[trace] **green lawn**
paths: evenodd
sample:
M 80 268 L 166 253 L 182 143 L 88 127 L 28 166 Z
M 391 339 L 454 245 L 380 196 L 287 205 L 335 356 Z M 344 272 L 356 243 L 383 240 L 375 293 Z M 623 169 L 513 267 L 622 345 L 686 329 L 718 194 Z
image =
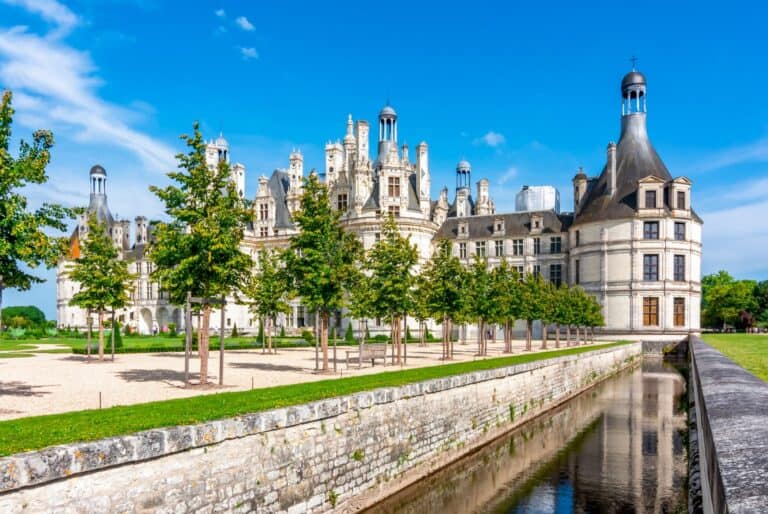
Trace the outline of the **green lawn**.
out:
M 399 386 L 410 383 L 480 370 L 490 369 L 565 355 L 572 355 L 627 343 L 619 342 L 600 346 L 584 346 L 545 352 L 520 354 L 497 358 L 343 378 L 336 378 L 315 382 L 272 387 L 239 392 L 232 392 L 93 410 L 24 418 L 0 422 L 0 457 L 60 444 L 99 439 L 167 426 L 186 425 L 309 402 L 384 387 Z
M 752 334 L 704 334 L 702 338 L 705 342 L 718 350 L 735 362 L 768 383 L 768 335 Z

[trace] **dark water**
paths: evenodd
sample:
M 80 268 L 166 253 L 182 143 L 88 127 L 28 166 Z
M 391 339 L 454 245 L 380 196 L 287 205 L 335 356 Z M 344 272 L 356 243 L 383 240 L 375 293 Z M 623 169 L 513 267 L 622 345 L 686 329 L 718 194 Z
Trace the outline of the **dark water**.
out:
M 620 374 L 562 406 L 376 506 L 368 513 L 429 514 L 512 513 L 517 514 L 572 513 L 687 513 L 686 382 L 679 366 L 647 357 L 640 368 Z

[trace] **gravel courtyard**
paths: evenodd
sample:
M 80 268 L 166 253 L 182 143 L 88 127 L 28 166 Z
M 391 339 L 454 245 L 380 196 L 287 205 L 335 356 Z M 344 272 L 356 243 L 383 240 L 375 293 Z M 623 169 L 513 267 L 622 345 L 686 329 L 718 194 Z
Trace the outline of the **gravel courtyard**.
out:
M 255 388 L 398 370 L 401 366 L 364 363 L 360 370 L 354 364 L 347 370 L 345 363 L 345 352 L 351 347 L 337 347 L 337 374 L 315 374 L 315 348 L 299 348 L 283 349 L 277 354 L 264 354 L 259 350 L 227 351 L 225 355 L 224 386 L 205 389 L 187 389 L 183 388 L 184 372 L 184 353 L 117 354 L 113 363 L 109 358 L 102 363 L 94 359 L 88 364 L 85 356 L 70 354 L 36 354 L 32 357 L 0 360 L 0 420 L 86 409 L 107 407 L 230 391 L 240 391 Z M 407 368 L 438 365 L 442 364 L 440 343 L 432 343 L 424 347 L 409 343 Z M 454 362 L 474 360 L 477 346 L 473 343 L 463 345 L 456 343 Z M 213 351 L 209 360 L 210 381 L 218 382 L 219 352 Z M 489 343 L 489 358 L 502 356 L 503 343 Z M 195 355 L 190 362 L 191 380 L 198 380 L 199 360 Z M 523 352 L 524 341 L 515 340 L 514 353 Z M 540 348 L 540 342 L 534 341 L 534 349 Z M 554 341 L 549 341 L 550 349 L 554 348 Z M 328 351 L 332 360 L 332 349 Z

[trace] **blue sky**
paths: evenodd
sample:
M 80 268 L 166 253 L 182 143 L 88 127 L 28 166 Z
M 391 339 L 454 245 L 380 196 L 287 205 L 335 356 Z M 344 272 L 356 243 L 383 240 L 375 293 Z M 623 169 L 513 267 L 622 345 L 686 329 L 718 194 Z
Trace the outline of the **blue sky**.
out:
M 755 222 L 768 212 L 768 118 L 765 18 L 768 10 L 762 3 L 650 2 L 362 2 L 165 2 L 149 0 L 0 0 L 0 87 L 14 90 L 17 113 L 15 136 L 28 137 L 35 128 L 51 128 L 57 137 L 48 185 L 28 191 L 33 202 L 54 201 L 74 205 L 87 204 L 87 171 L 96 161 L 108 169 L 109 206 L 122 217 L 161 216 L 161 207 L 147 189 L 149 184 L 162 184 L 180 146 L 178 138 L 198 119 L 208 138 L 224 130 L 234 159 L 247 165 L 247 195 L 254 194 L 258 176 L 287 165 L 288 152 L 296 146 L 305 153 L 305 167 L 321 167 L 324 142 L 343 137 L 347 113 L 372 122 L 388 97 L 399 114 L 399 138 L 413 146 L 422 140 L 429 142 L 434 197 L 443 184 L 452 185 L 455 163 L 464 156 L 473 164 L 473 180 L 488 177 L 498 209 L 512 210 L 514 193 L 524 184 L 552 184 L 560 188 L 562 209 L 572 209 L 570 179 L 580 165 L 591 175 L 602 168 L 607 141 L 618 139 L 620 117 L 619 84 L 633 54 L 648 80 L 649 135 L 673 176 L 685 175 L 693 181 L 694 206 L 705 219 L 704 273 L 726 268 L 739 277 L 768 278 L 768 224 Z M 6 292 L 5 305 L 35 303 L 52 316 L 55 311 L 54 273 L 47 272 L 48 282 L 27 293 Z

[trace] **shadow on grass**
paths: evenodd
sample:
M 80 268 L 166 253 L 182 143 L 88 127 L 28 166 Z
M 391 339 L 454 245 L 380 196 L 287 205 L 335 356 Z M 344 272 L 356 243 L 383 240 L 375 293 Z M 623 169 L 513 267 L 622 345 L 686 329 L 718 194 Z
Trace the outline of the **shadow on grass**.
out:
M 40 390 L 41 388 L 54 387 L 58 386 L 58 384 L 44 385 L 30 385 L 24 382 L 18 381 L 13 381 L 9 382 L 0 382 L 0 397 L 7 395 L 8 396 L 33 397 L 41 397 L 45 395 L 51 394 L 51 391 L 46 391 Z
M 248 369 L 266 371 L 281 371 L 304 372 L 310 371 L 306 368 L 286 365 L 279 365 L 267 363 L 254 363 L 232 362 L 227 365 L 232 368 L 243 369 Z

